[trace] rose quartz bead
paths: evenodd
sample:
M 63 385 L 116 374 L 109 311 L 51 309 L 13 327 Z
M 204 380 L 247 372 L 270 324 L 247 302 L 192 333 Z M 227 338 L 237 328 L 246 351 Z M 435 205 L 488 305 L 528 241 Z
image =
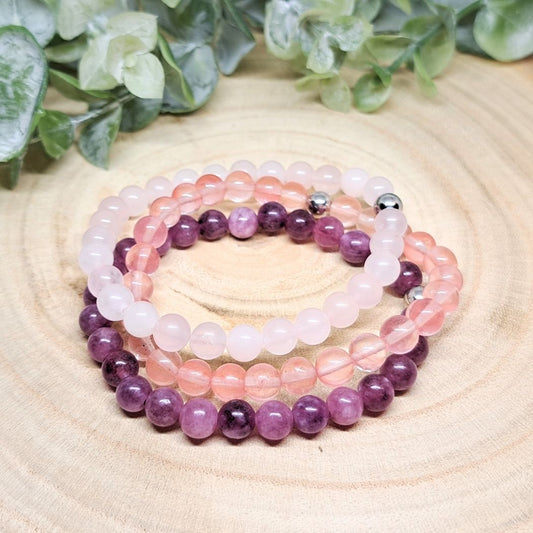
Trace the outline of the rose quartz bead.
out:
M 174 187 L 171 181 L 165 177 L 161 176 L 156 176 L 149 179 L 145 186 L 145 189 L 149 203 L 151 203 L 156 199 L 163 196 L 171 196 Z
M 189 345 L 193 353 L 198 357 L 205 360 L 211 360 L 217 358 L 224 352 L 226 345 L 226 333 L 218 324 L 211 322 L 205 322 L 200 324 L 192 331 L 189 342 Z
M 457 259 L 453 252 L 447 248 L 443 246 L 435 246 L 430 249 L 424 258 L 423 267 L 426 272 L 430 272 L 434 267 L 442 265 L 450 265 L 457 266 Z
M 381 284 L 373 275 L 364 272 L 355 275 L 349 280 L 347 289 L 349 293 L 353 298 L 357 306 L 361 309 L 369 309 L 375 307 L 380 302 L 383 295 L 383 288 Z
M 324 312 L 316 308 L 308 308 L 301 311 L 297 316 L 294 322 L 295 329 L 299 340 L 308 345 L 318 345 L 325 341 L 329 336 L 331 329 L 331 325 L 327 316 Z
M 270 201 L 274 201 L 279 202 L 281 198 L 282 184 L 280 180 L 272 176 L 263 176 L 256 181 L 254 196 L 258 203 L 263 204 Z
M 305 208 L 307 199 L 307 192 L 304 186 L 298 183 L 290 181 L 286 183 L 282 186 L 281 197 L 281 202 L 286 208 L 286 209 L 291 211 L 293 210 Z
M 350 326 L 357 320 L 359 313 L 359 308 L 355 302 L 354 298 L 350 294 L 343 292 L 334 292 L 326 298 L 323 306 L 323 310 L 330 322 L 331 326 L 338 328 L 345 328 Z
M 245 397 L 245 379 L 246 371 L 240 366 L 234 363 L 226 363 L 217 368 L 213 374 L 211 381 L 211 388 L 215 396 L 222 401 L 227 401 L 233 399 L 239 399 Z
M 228 173 L 224 166 L 219 164 L 212 164 L 207 166 L 206 166 L 201 173 L 201 175 L 210 174 L 212 174 L 216 176 L 221 178 L 223 180 L 225 179 Z
M 111 265 L 103 265 L 90 272 L 88 279 L 88 288 L 93 295 L 97 297 L 105 286 L 112 284 L 123 284 L 123 276 L 119 269 Z
M 237 170 L 230 173 L 225 179 L 226 189 L 226 198 L 233 202 L 240 203 L 245 202 L 251 199 L 253 195 L 255 186 L 254 182 L 251 176 L 246 172 Z
M 385 286 L 394 282 L 400 274 L 401 269 L 399 259 L 387 251 L 380 251 L 371 254 L 365 262 L 364 269 L 365 273 L 369 274 Z
M 381 367 L 387 357 L 387 353 L 384 342 L 379 336 L 369 333 L 364 333 L 355 338 L 350 344 L 349 352 L 351 357 L 357 368 L 363 371 L 370 372 L 377 370 Z
M 256 329 L 249 325 L 244 324 L 235 327 L 227 334 L 227 351 L 234 359 L 240 362 L 247 362 L 256 358 L 262 350 L 262 334 Z
M 265 401 L 276 397 L 280 391 L 281 387 L 281 380 L 279 371 L 270 364 L 260 363 L 251 366 L 246 372 L 244 385 L 246 393 L 250 398 L 259 401 Z
M 153 305 L 149 302 L 143 301 L 138 301 L 131 304 L 124 313 L 123 321 L 126 331 L 131 335 L 138 337 L 147 337 L 151 335 L 159 318 L 157 311 Z M 160 348 L 165 349 L 161 345 Z
M 136 301 L 147 300 L 151 298 L 154 289 L 152 279 L 145 272 L 135 270 L 128 272 L 124 275 L 123 280 L 124 285 L 130 289 Z
M 98 226 L 106 228 L 112 233 L 115 239 L 119 235 L 122 230 L 123 224 L 118 214 L 112 211 L 108 210 L 97 210 L 91 217 L 89 223 L 90 227 L 94 226 Z
M 463 282 L 463 277 L 461 273 L 456 266 L 452 265 L 439 265 L 431 270 L 429 273 L 429 282 L 434 281 L 441 280 L 446 281 L 450 283 L 455 286 L 458 291 L 462 290 Z
M 140 243 L 133 246 L 126 254 L 125 262 L 128 270 L 139 270 L 151 274 L 153 273 L 158 269 L 160 261 L 160 257 L 156 249 L 148 244 Z
M 350 168 L 344 172 L 341 178 L 341 187 L 343 192 L 347 195 L 353 197 L 362 197 L 364 187 L 369 179 L 369 175 L 365 170 L 358 168 Z
M 115 284 L 111 284 L 102 289 L 97 300 L 97 306 L 98 310 L 103 316 L 109 320 L 114 321 L 122 320 L 127 309 L 134 303 L 134 299 L 133 295 L 129 289 L 122 285 Z
M 457 307 L 459 303 L 459 293 L 455 286 L 447 281 L 440 280 L 436 281 L 433 281 L 427 284 L 423 291 L 424 298 L 429 298 L 433 299 L 442 306 L 443 310 L 446 314 L 453 312 Z
M 302 395 L 307 393 L 312 390 L 316 383 L 317 379 L 316 369 L 310 361 L 303 357 L 298 356 L 289 358 L 282 366 L 280 373 L 282 385 L 289 393 L 297 395 Z
M 404 242 L 402 237 L 392 230 L 380 230 L 373 234 L 370 240 L 370 251 L 373 253 L 383 250 L 389 252 L 398 258 L 403 254 Z
M 179 207 L 182 214 L 192 213 L 200 208 L 202 204 L 202 199 L 200 193 L 194 184 L 186 183 L 182 183 L 175 188 L 172 193 L 172 197 L 178 200 Z
M 146 216 L 139 219 L 135 224 L 133 234 L 137 243 L 145 243 L 157 248 L 162 245 L 166 241 L 168 234 L 167 228 L 163 222 L 157 218 L 150 216 Z
M 148 200 L 147 193 L 142 188 L 132 185 L 124 188 L 120 191 L 119 196 L 125 203 L 127 205 L 130 217 L 138 216 L 145 211 L 148 204 Z
M 90 227 L 84 234 L 82 238 L 82 248 L 93 244 L 99 244 L 110 250 L 114 250 L 117 235 L 109 228 L 101 226 L 96 225 Z
M 198 178 L 198 173 L 194 170 L 189 168 L 185 168 L 178 171 L 174 176 L 172 180 L 172 184 L 174 188 L 183 183 L 190 183 L 194 184 Z
M 285 170 L 282 164 L 277 161 L 271 160 L 267 161 L 260 165 L 257 174 L 258 177 L 271 176 L 277 178 L 282 184 L 285 180 Z
M 213 205 L 223 201 L 226 191 L 226 186 L 220 177 L 213 174 L 204 174 L 197 180 L 196 186 L 201 196 L 204 205 Z
M 164 315 L 158 319 L 153 330 L 153 338 L 159 348 L 169 351 L 177 351 L 181 349 L 186 345 L 190 338 L 191 332 L 190 326 L 187 320 L 181 315 L 172 313 Z
M 411 351 L 418 343 L 419 334 L 415 324 L 412 320 L 405 316 L 401 315 L 397 315 L 391 317 L 384 322 L 380 329 L 380 336 L 385 343 L 387 350 L 392 353 L 401 354 Z
M 312 181 L 313 188 L 317 191 L 322 191 L 331 195 L 335 194 L 340 190 L 341 178 L 341 173 L 338 168 L 332 165 L 323 165 L 315 170 Z
M 398 235 L 403 235 L 407 228 L 407 221 L 405 216 L 402 211 L 394 208 L 386 208 L 378 213 L 375 218 L 374 225 L 376 232 L 379 232 L 385 230 L 389 230 L 394 232 Z
M 264 348 L 269 352 L 275 355 L 284 355 L 292 351 L 296 345 L 297 341 L 296 329 L 292 323 L 288 320 L 283 318 L 275 318 L 266 323 L 262 331 Z
M 100 203 L 98 207 L 98 211 L 105 211 L 107 210 L 113 212 L 122 225 L 128 220 L 129 216 L 129 211 L 128 207 L 124 201 L 118 196 L 111 196 L 103 199 Z
M 156 350 L 152 351 L 146 360 L 146 373 L 149 379 L 158 386 L 168 386 L 173 385 L 177 382 L 178 370 L 182 364 L 182 360 L 179 354 L 175 352 L 166 352 L 157 348 Z
M 147 357 L 157 348 L 150 337 L 135 337 L 130 335 L 127 342 L 128 344 L 128 350 L 135 356 L 138 361 L 146 361 Z
M 433 300 L 424 298 L 412 302 L 407 308 L 406 312 L 406 316 L 414 322 L 420 335 L 429 336 L 436 334 L 442 327 L 444 322 L 445 316 L 441 305 Z
M 252 178 L 256 178 L 257 174 L 257 169 L 255 165 L 251 161 L 247 160 L 238 160 L 231 165 L 230 169 L 230 173 L 234 171 L 242 171 L 248 173 Z
M 418 265 L 423 265 L 425 255 L 429 252 L 429 250 L 436 246 L 435 240 L 430 234 L 423 232 L 412 232 L 404 236 L 404 255 L 406 259 Z
M 313 174 L 314 176 L 314 170 L 312 166 L 306 162 L 300 161 L 293 163 L 287 168 L 286 173 L 286 182 L 295 182 L 301 184 L 304 188 L 306 190 L 310 188 L 312 184 Z
M 190 396 L 194 397 L 203 395 L 209 392 L 211 386 L 212 370 L 207 362 L 197 359 L 190 359 L 186 361 L 179 367 L 177 375 L 177 383 L 182 392 Z
M 328 347 L 320 352 L 315 361 L 315 366 L 318 377 L 322 383 L 334 387 L 340 386 L 350 381 L 353 375 L 354 364 L 349 354 L 343 349 L 336 347 Z
M 392 183 L 385 177 L 377 176 L 369 179 L 365 184 L 363 191 L 363 197 L 365 201 L 369 206 L 373 206 L 378 197 L 386 193 L 390 193 L 394 192 L 394 188 Z
M 373 207 L 369 207 L 364 209 L 360 212 L 359 217 L 357 223 L 357 228 L 370 234 L 375 231 L 374 223 L 376 214 Z
M 169 196 L 163 196 L 154 200 L 151 205 L 149 212 L 150 216 L 157 218 L 163 222 L 167 228 L 174 226 L 178 221 L 181 215 L 181 213 L 178 200 Z
M 343 222 L 344 227 L 354 227 L 357 223 L 359 219 L 361 207 L 360 201 L 347 195 L 340 195 L 333 199 L 330 209 L 330 214 Z
M 113 251 L 103 245 L 104 244 L 93 243 L 82 248 L 78 257 L 78 261 L 79 265 L 84 272 L 88 274 L 94 270 L 105 265 L 112 265 L 114 260 Z

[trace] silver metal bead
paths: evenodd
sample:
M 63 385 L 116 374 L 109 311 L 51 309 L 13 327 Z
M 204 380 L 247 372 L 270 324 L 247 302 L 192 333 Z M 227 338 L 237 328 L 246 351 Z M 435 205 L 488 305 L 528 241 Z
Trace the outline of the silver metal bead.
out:
M 400 198 L 396 194 L 392 193 L 384 193 L 377 198 L 374 204 L 374 208 L 377 213 L 387 208 L 394 208 L 399 210 L 403 210 L 403 204 Z
M 309 195 L 307 203 L 308 209 L 310 213 L 316 216 L 322 216 L 328 212 L 331 204 L 330 196 L 326 193 L 321 191 L 316 191 Z
M 411 304 L 412 302 L 416 300 L 422 299 L 424 298 L 423 293 L 424 288 L 421 286 L 416 286 L 412 288 L 405 294 L 404 298 L 407 304 Z

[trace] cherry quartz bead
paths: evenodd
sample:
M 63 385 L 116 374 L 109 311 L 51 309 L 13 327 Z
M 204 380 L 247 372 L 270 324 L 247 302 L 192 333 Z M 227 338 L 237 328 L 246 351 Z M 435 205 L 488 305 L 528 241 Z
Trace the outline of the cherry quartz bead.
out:
M 419 336 L 418 342 L 414 348 L 407 353 L 403 354 L 409 358 L 414 362 L 416 366 L 420 366 L 427 357 L 429 352 L 429 348 L 427 338 L 423 336 Z
M 393 354 L 388 357 L 381 368 L 380 373 L 386 377 L 392 384 L 395 391 L 401 391 L 408 390 L 413 385 L 416 380 L 417 374 L 417 368 L 415 363 L 408 357 L 402 354 Z
M 362 231 L 358 230 L 351 230 L 353 231 L 348 231 L 341 236 L 340 241 L 340 252 L 344 260 L 349 263 L 355 265 L 363 265 L 367 258 L 371 254 L 370 245 L 370 239 L 369 235 Z
M 167 387 L 162 387 L 152 391 L 146 400 L 145 407 L 146 416 L 152 424 L 158 427 L 170 427 L 174 425 L 178 422 L 181 410 L 183 406 L 183 399 L 175 389 Z
M 267 202 L 260 207 L 258 213 L 258 225 L 265 234 L 270 235 L 275 235 L 279 233 L 286 224 L 287 216 L 287 212 L 284 206 L 277 202 L 271 201 L 272 202 Z
M 312 238 L 315 224 L 315 219 L 309 212 L 303 209 L 297 209 L 288 214 L 285 226 L 288 234 L 291 239 L 296 242 L 299 243 L 305 242 Z
M 143 410 L 147 399 L 152 390 L 150 383 L 144 377 L 136 375 L 138 376 L 131 376 L 124 379 L 120 382 L 116 390 L 116 398 L 118 403 L 122 409 L 128 412 L 135 413 L 139 412 Z
M 213 209 L 209 209 L 201 215 L 198 221 L 200 228 L 200 234 L 206 241 L 213 241 L 218 240 L 225 236 L 228 232 L 228 221 L 225 215 L 221 211 Z
M 169 234 L 171 237 L 173 245 L 178 248 L 187 248 L 195 244 L 199 237 L 200 229 L 199 223 L 192 217 L 188 215 L 181 215 L 177 223 L 169 229 Z
M 364 377 L 359 383 L 358 390 L 362 397 L 364 407 L 367 411 L 377 413 L 385 411 L 392 402 L 394 398 L 394 387 L 386 376 L 378 374 L 371 374 Z
M 418 266 L 412 262 L 408 261 L 400 261 L 400 273 L 398 277 L 389 287 L 396 295 L 402 297 L 412 288 L 421 285 L 423 280 L 422 272 Z
M 218 426 L 222 433 L 229 439 L 240 440 L 249 436 L 255 427 L 255 414 L 251 405 L 246 401 L 238 399 L 227 401 L 220 409 L 218 415 Z
M 313 435 L 318 433 L 328 424 L 329 412 L 326 403 L 321 399 L 313 395 L 307 395 L 298 399 L 294 404 L 292 410 L 293 411 L 294 425 L 299 432 L 309 435 Z
M 102 364 L 101 368 L 103 377 L 108 384 L 113 387 L 117 387 L 122 380 L 129 377 L 137 375 L 139 370 L 139 365 L 137 360 L 133 354 L 125 350 L 118 350 L 107 355 Z
M 123 341 L 122 337 L 118 331 L 111 327 L 101 327 L 96 330 L 89 336 L 87 344 L 89 354 L 96 362 L 102 362 L 109 353 L 123 349 Z
M 99 312 L 96 304 L 90 304 L 84 308 L 81 312 L 79 316 L 79 325 L 84 334 L 88 336 L 90 335 L 99 328 L 109 325 L 109 320 L 107 319 Z

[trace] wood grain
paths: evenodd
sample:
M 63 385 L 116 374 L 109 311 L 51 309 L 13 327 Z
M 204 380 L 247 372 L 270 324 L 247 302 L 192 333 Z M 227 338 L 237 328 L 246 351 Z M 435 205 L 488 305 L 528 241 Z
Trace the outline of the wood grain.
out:
M 0 354 L 3 412 L 0 435 L 0 529 L 7 531 L 174 531 L 186 532 L 322 531 L 532 531 L 532 447 L 531 356 L 533 349 L 533 234 L 531 222 L 533 191 L 533 60 L 506 66 L 459 56 L 438 84 L 440 94 L 432 102 L 418 95 L 412 75 L 401 75 L 395 83 L 393 98 L 381 112 L 371 115 L 334 113 L 321 106 L 312 95 L 295 92 L 290 72 L 257 49 L 233 78 L 223 78 L 211 103 L 191 116 L 163 117 L 143 132 L 119 135 L 108 172 L 89 166 L 74 149 L 43 172 L 25 172 L 16 191 L 0 190 L 0 275 L 2 339 Z M 144 417 L 124 417 L 87 354 L 77 323 L 84 281 L 76 262 L 80 238 L 99 201 L 130 183 L 142 185 L 153 175 L 171 176 L 180 168 L 218 162 L 227 166 L 241 157 L 258 163 L 275 157 L 285 164 L 304 159 L 314 165 L 359 166 L 393 179 L 413 228 L 428 231 L 456 253 L 466 280 L 460 308 L 431 343 L 431 357 L 421 366 L 418 382 L 380 417 L 366 418 L 345 432 L 330 427 L 312 440 L 293 435 L 275 447 L 256 437 L 234 446 L 217 436 L 195 447 L 179 431 L 156 432 Z M 244 243 L 228 239 L 169 254 L 158 273 L 155 301 L 161 311 L 182 311 L 193 324 L 214 318 L 227 328 L 245 320 L 259 326 L 272 316 L 293 317 L 303 306 L 320 305 L 327 294 L 343 286 L 353 271 L 334 254 L 320 254 L 310 246 L 294 246 L 284 238 L 259 237 Z M 397 301 L 387 296 L 383 306 L 362 316 L 355 331 L 374 331 L 377 324 L 400 307 Z M 335 334 L 331 342 L 346 344 L 355 330 Z M 302 354 L 313 358 L 315 351 L 300 349 Z

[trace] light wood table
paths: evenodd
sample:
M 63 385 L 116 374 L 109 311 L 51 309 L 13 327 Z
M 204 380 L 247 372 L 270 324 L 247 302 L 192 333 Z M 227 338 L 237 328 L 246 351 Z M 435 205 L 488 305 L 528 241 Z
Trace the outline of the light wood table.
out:
M 90 167 L 74 149 L 43 173 L 24 173 L 15 191 L 0 190 L 0 282 L 1 304 L 0 385 L 3 405 L 0 430 L 0 530 L 9 531 L 351 532 L 356 531 L 532 531 L 532 461 L 533 251 L 533 60 L 504 65 L 458 55 L 438 84 L 439 94 L 432 102 L 419 94 L 412 75 L 402 73 L 395 82 L 393 99 L 375 115 L 327 111 L 311 94 L 295 92 L 289 69 L 257 49 L 233 77 L 222 79 L 213 100 L 195 115 L 163 117 L 143 132 L 120 135 L 113 150 L 109 172 Z M 431 351 L 412 390 L 397 398 L 382 417 L 365 417 L 354 427 L 343 431 L 329 427 L 312 440 L 293 435 L 274 447 L 255 436 L 236 446 L 217 436 L 196 447 L 179 431 L 157 432 L 144 417 L 125 417 L 88 356 L 77 322 L 85 280 L 76 263 L 80 239 L 99 201 L 130 183 L 143 185 L 153 174 L 171 176 L 180 168 L 218 162 L 227 166 L 241 157 L 258 163 L 274 158 L 285 164 L 304 159 L 313 165 L 361 166 L 373 174 L 389 176 L 405 203 L 405 212 L 414 229 L 428 231 L 457 254 L 465 279 L 460 308 L 431 342 Z M 157 275 L 155 302 L 161 312 L 180 311 L 194 324 L 214 319 L 227 328 L 246 321 L 260 327 L 271 316 L 294 317 L 304 306 L 320 306 L 326 294 L 343 288 L 354 271 L 335 254 L 320 253 L 311 245 L 293 246 L 286 237 L 259 236 L 246 243 L 228 239 L 169 253 Z M 382 307 L 362 314 L 356 327 L 334 333 L 331 343 L 345 346 L 357 332 L 374 331 L 384 318 L 400 310 L 399 301 L 388 295 Z M 317 350 L 300 348 L 297 353 L 313 357 Z

